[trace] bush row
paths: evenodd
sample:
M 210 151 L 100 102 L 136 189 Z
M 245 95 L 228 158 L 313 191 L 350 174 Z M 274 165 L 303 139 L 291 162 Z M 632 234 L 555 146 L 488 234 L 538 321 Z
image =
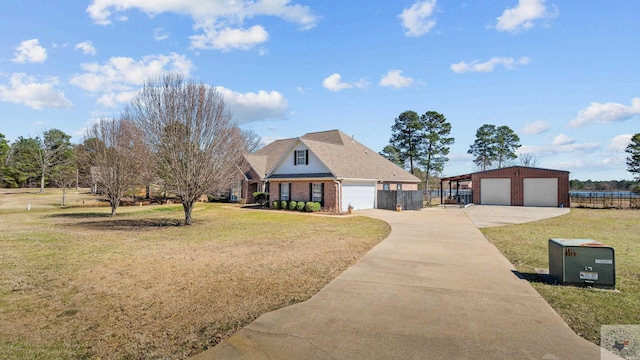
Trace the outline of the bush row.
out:
M 314 212 L 320 211 L 322 205 L 318 202 L 314 202 L 310 201 L 309 202 L 299 201 L 294 201 L 276 200 L 271 202 L 271 207 L 274 209 L 284 209 L 301 211 Z

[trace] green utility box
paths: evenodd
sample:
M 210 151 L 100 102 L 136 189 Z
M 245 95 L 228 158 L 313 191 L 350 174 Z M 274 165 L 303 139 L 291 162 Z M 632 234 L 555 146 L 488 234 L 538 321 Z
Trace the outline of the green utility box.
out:
M 599 242 L 589 239 L 555 239 L 551 238 L 548 243 L 549 263 L 549 274 L 555 278 L 559 284 L 567 285 L 588 286 L 615 289 L 615 258 L 614 249 Z

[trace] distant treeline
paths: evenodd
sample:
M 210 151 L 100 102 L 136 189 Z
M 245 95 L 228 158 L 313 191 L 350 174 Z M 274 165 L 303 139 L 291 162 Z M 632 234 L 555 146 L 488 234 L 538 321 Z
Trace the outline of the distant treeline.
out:
M 640 191 L 640 183 L 636 181 L 625 180 L 617 181 L 614 180 L 610 181 L 593 181 L 589 180 L 585 181 L 577 180 L 570 180 L 570 190 L 583 191 Z

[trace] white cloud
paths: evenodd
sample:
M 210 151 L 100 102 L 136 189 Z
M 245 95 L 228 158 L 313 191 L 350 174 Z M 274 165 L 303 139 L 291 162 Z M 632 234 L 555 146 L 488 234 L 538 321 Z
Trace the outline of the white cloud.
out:
M 631 141 L 633 134 L 620 134 L 622 135 L 618 135 L 612 139 L 611 139 L 609 144 L 607 148 L 608 151 L 613 152 L 624 152 Z
M 256 93 L 253 92 L 243 93 L 236 92 L 226 88 L 218 86 L 216 89 L 224 98 L 225 105 L 228 106 L 233 117 L 239 124 L 243 124 L 270 119 L 279 119 L 284 118 L 288 109 L 288 101 L 282 94 L 276 91 L 265 91 L 261 90 Z
M 228 51 L 236 49 L 248 50 L 267 41 L 269 35 L 264 28 L 258 24 L 248 29 L 228 28 L 217 30 L 213 28 L 207 29 L 204 34 L 191 36 L 192 46 L 197 49 L 215 49 L 223 51 Z
M 535 122 L 529 123 L 524 126 L 521 131 L 521 132 L 525 134 L 536 135 L 548 131 L 550 127 L 549 126 L 545 121 L 537 121 Z
M 348 82 L 343 82 L 340 73 L 334 73 L 324 79 L 322 83 L 325 88 L 331 91 L 336 92 L 346 89 L 353 88 L 357 88 L 361 89 L 369 86 L 369 82 L 364 78 L 356 81 Z
M 275 141 L 285 139 L 285 137 L 279 136 L 264 136 L 262 137 L 261 138 L 261 142 L 265 144 L 269 144 Z
M 561 146 L 573 144 L 575 142 L 574 139 L 568 136 L 563 134 L 559 134 L 559 135 L 555 137 L 552 143 L 553 146 Z
M 137 61 L 129 57 L 113 57 L 103 64 L 95 63 L 86 63 L 81 65 L 85 72 L 72 77 L 70 83 L 90 92 L 103 93 L 97 102 L 105 106 L 115 106 L 119 103 L 127 102 L 132 96 L 131 92 L 136 90 L 148 80 L 174 70 L 188 78 L 194 67 L 190 59 L 182 55 L 172 53 L 168 55 L 148 55 Z
M 35 109 L 39 110 L 43 108 L 72 108 L 72 102 L 67 99 L 62 91 L 56 90 L 55 86 L 59 84 L 57 78 L 53 77 L 47 78 L 43 81 L 39 82 L 33 77 L 28 76 L 23 73 L 14 73 L 11 77 L 8 85 L 0 85 L 0 101 L 6 101 L 18 104 L 23 104 Z
M 494 57 L 489 60 L 483 63 L 481 63 L 476 60 L 472 61 L 468 63 L 464 61 L 450 65 L 451 70 L 457 73 L 472 72 L 492 72 L 497 65 L 502 65 L 505 69 L 510 70 L 515 69 L 519 65 L 526 65 L 530 61 L 528 57 L 522 57 L 516 60 L 510 57 Z
M 117 93 L 111 92 L 105 94 L 100 97 L 97 101 L 97 103 L 105 107 L 115 108 L 119 106 L 120 104 L 129 103 L 139 91 L 138 89 L 133 91 L 126 91 Z
M 592 102 L 586 109 L 580 110 L 577 117 L 569 122 L 568 127 L 575 128 L 595 123 L 609 124 L 610 123 L 628 120 L 636 116 L 640 115 L 640 98 L 635 98 L 631 100 L 631 106 L 627 106 L 617 103 L 602 103 Z
M 548 145 L 530 146 L 525 145 L 518 149 L 518 154 L 527 153 L 531 153 L 540 157 L 551 156 L 559 154 L 578 153 L 581 155 L 590 154 L 600 148 L 600 145 L 596 143 L 576 143 L 572 141 L 571 143 L 558 145 L 552 144 Z
M 519 0 L 517 6 L 512 8 L 506 9 L 501 16 L 497 18 L 496 30 L 500 31 L 504 31 L 512 33 L 516 33 L 530 29 L 534 26 L 535 21 L 542 18 L 553 18 L 557 16 L 557 9 L 549 10 L 545 5 L 545 0 Z
M 402 75 L 403 71 L 401 70 L 391 70 L 382 77 L 379 83 L 380 86 L 389 87 L 401 88 L 411 86 L 415 81 L 410 77 L 406 77 Z
M 409 8 L 405 8 L 402 13 L 397 16 L 401 19 L 402 25 L 406 30 L 404 35 L 414 37 L 420 36 L 427 33 L 436 25 L 436 21 L 431 17 L 435 9 L 436 3 L 437 0 L 427 0 L 423 1 L 417 1 Z
M 331 91 L 336 92 L 353 87 L 353 85 L 348 83 L 342 82 L 341 78 L 341 74 L 335 73 L 329 76 L 323 80 L 323 87 Z
M 194 23 L 193 28 L 202 33 L 191 36 L 192 47 L 198 49 L 219 49 L 223 50 L 240 49 L 249 49 L 268 40 L 268 34 L 262 25 L 255 25 L 248 29 L 243 27 L 244 19 L 253 19 L 263 16 L 273 16 L 297 24 L 302 30 L 313 28 L 319 19 L 308 6 L 293 3 L 289 0 L 267 0 L 245 1 L 211 0 L 204 2 L 200 0 L 165 0 L 161 1 L 139 0 L 94 0 L 86 10 L 95 23 L 103 25 L 111 24 L 111 19 L 113 14 L 133 9 L 137 9 L 151 16 L 162 13 L 170 12 L 190 16 Z
M 18 63 L 24 63 L 28 62 L 33 63 L 43 63 L 47 58 L 47 54 L 46 49 L 40 46 L 38 39 L 33 39 L 24 41 L 16 48 L 15 57 L 10 61 Z
M 91 41 L 87 41 L 76 44 L 75 49 L 77 50 L 81 50 L 84 54 L 91 55 L 95 55 L 96 53 L 96 48 L 93 46 Z
M 161 27 L 158 27 L 153 29 L 154 36 L 154 40 L 158 41 L 162 41 L 168 39 L 170 35 L 170 34 Z

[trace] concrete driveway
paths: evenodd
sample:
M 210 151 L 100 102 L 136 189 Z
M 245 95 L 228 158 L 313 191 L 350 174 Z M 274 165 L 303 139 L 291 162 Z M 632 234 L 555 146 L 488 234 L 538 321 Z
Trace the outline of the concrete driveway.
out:
M 550 218 L 567 214 L 570 212 L 570 208 L 534 207 L 473 205 L 464 209 L 464 211 L 477 228 L 516 224 L 530 222 Z
M 196 359 L 475 359 L 602 359 L 599 347 L 577 336 L 530 285 L 513 274 L 511 264 L 483 236 L 473 222 L 484 224 L 489 222 L 481 207 L 471 209 L 439 208 L 399 212 L 380 210 L 357 211 L 357 214 L 381 219 L 392 225 L 392 232 L 388 237 L 308 301 L 265 314 L 216 347 L 194 357 Z M 502 215 L 495 222 L 502 223 L 505 219 Z M 500 213 L 498 208 L 487 211 Z M 510 208 L 507 213 L 516 214 Z

